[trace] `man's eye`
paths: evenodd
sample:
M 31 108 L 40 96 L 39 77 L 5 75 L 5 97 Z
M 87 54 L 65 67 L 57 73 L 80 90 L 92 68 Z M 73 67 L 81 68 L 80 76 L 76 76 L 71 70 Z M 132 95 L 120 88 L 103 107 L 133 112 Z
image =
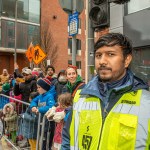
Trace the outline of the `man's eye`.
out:
M 101 56 L 102 55 L 98 54 L 97 53 L 96 58 L 100 58 Z
M 114 54 L 112 53 L 107 54 L 110 56 L 114 56 Z

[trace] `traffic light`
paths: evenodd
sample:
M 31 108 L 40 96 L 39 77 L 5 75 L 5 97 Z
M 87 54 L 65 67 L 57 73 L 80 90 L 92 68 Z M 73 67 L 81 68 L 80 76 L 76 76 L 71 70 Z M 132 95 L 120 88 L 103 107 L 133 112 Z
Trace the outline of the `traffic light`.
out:
M 131 0 L 111 0 L 109 1 L 117 4 L 123 4 L 129 2 Z
M 109 0 L 90 0 L 92 1 L 90 13 L 89 11 L 89 18 L 91 19 L 92 23 L 92 27 L 95 29 L 102 29 L 106 27 L 109 27 L 110 23 L 110 13 Z

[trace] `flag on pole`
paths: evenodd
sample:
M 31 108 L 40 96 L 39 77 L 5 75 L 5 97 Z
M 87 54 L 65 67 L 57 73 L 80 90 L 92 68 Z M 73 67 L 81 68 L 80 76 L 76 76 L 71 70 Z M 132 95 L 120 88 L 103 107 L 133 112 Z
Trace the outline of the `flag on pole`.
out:
M 34 47 L 32 43 L 33 42 L 31 42 L 26 52 L 25 51 L 26 56 L 30 62 L 32 62 L 34 54 Z

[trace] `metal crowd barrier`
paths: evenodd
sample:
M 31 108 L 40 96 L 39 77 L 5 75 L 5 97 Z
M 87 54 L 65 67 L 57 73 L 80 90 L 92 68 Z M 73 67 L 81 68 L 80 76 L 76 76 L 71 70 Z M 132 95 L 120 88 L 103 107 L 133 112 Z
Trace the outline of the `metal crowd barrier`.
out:
M 26 109 L 28 108 L 30 104 L 17 99 L 9 96 L 3 95 L 5 94 L 0 94 L 0 109 L 3 109 L 2 106 L 4 107 L 5 104 L 13 101 L 18 107 L 18 109 L 22 109 L 17 111 L 17 139 L 19 136 L 23 136 L 23 138 L 25 138 L 23 134 L 23 129 L 24 120 L 23 115 L 25 112 L 25 107 Z M 45 123 L 46 119 L 45 115 L 43 115 L 39 113 L 38 116 L 38 120 L 37 125 L 38 125 L 37 129 L 36 146 L 36 150 L 42 150 L 43 144 L 44 146 L 43 141 L 45 138 L 45 127 L 48 128 L 49 128 L 49 126 L 46 126 Z M 24 149 L 25 147 L 21 148 L 22 147 L 18 145 L 20 144 L 15 145 L 9 137 L 9 135 L 7 138 L 5 131 L 2 136 L 5 140 L 6 141 L 11 145 L 13 149 L 18 150 Z M 46 149 L 44 150 L 49 150 L 49 144 L 50 132 L 47 132 L 46 139 Z M 4 130 L 3 130 L 4 132 L 6 128 L 6 124 L 4 122 Z M 29 121 L 29 125 L 28 129 L 31 129 L 30 124 L 31 124 Z M 30 150 L 30 147 L 26 147 L 26 150 L 27 149 L 29 148 Z M 47 129 L 47 131 L 51 131 L 48 129 Z M 34 127 L 33 130 L 35 130 Z M 20 142 L 21 144 L 21 141 Z

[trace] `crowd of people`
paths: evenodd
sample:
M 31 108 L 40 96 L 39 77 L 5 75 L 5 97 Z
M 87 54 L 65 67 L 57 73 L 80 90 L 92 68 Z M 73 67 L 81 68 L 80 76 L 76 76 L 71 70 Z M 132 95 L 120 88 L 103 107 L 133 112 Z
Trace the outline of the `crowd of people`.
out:
M 8 95 L 10 94 L 9 89 L 14 93 L 10 95 L 18 96 L 23 102 L 30 103 L 29 107 L 23 107 L 20 111 L 20 103 L 15 103 L 9 99 L 4 100 L 4 104 L 0 103 L 4 115 L 0 115 L 4 120 L 9 133 L 12 135 L 12 141 L 16 142 L 16 130 L 15 126 L 16 118 L 16 114 L 21 113 L 24 121 L 24 130 L 22 133 L 29 143 L 32 150 L 36 150 L 37 125 L 38 127 L 37 116 L 39 113 L 46 118 L 42 150 L 46 150 L 47 140 L 46 134 L 50 132 L 49 145 L 49 149 L 60 150 L 110 150 L 148 150 L 150 146 L 150 94 L 148 84 L 134 75 L 129 66 L 132 61 L 132 56 L 133 48 L 130 40 L 125 35 L 118 33 L 109 33 L 99 38 L 95 45 L 94 49 L 95 69 L 97 73 L 86 85 L 83 81 L 80 75 L 78 75 L 76 66 L 69 65 L 65 70 L 62 70 L 56 75 L 54 66 L 47 66 L 45 75 L 40 71 L 32 70 L 29 68 L 23 68 L 20 74 L 16 63 L 15 66 L 14 78 L 10 81 L 10 77 L 6 69 L 3 70 L 3 73 L 0 77 L 1 89 L 1 93 Z M 13 119 L 13 126 L 9 124 L 10 115 Z M 36 130 L 30 130 L 28 127 L 31 121 L 30 125 Z
M 9 75 L 7 70 L 3 68 L 3 72 L 0 77 L 1 89 L 1 93 L 10 97 L 10 98 L 6 97 L 0 97 L 1 102 L 0 103 L 0 107 L 3 111 L 3 119 L 5 123 L 5 135 L 7 130 L 7 134 L 11 139 L 15 146 L 17 143 L 17 128 L 17 117 L 20 116 L 23 121 L 21 132 L 22 138 L 27 142 L 23 142 L 18 146 L 22 147 L 30 145 L 31 150 L 36 150 L 36 143 L 38 123 L 38 116 L 39 112 L 42 116 L 46 116 L 45 126 L 42 150 L 46 150 L 47 134 L 50 131 L 49 147 L 57 150 L 61 149 L 62 135 L 62 131 L 64 124 L 68 117 L 71 111 L 72 107 L 72 101 L 75 94 L 77 90 L 83 88 L 85 84 L 82 79 L 80 75 L 78 75 L 77 71 L 77 67 L 72 65 L 68 65 L 66 69 L 60 71 L 57 76 L 55 72 L 55 68 L 51 65 L 50 65 L 45 69 L 46 73 L 44 75 L 43 71 L 38 68 L 35 68 L 32 70 L 28 67 L 23 68 L 21 72 L 19 71 L 19 67 L 17 63 L 15 63 L 14 66 L 15 69 L 13 75 Z M 31 105 L 23 105 L 21 102 L 15 101 L 11 97 L 16 98 L 16 99 L 29 104 Z M 12 126 L 12 122 L 16 127 Z

